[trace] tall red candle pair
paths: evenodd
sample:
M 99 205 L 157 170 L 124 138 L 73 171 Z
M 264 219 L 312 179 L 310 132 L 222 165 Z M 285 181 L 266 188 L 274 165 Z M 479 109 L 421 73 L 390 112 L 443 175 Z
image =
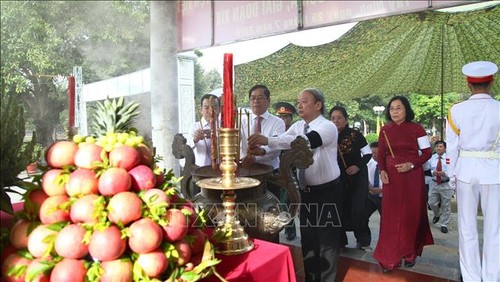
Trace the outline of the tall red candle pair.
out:
M 223 125 L 224 128 L 235 128 L 235 102 L 233 92 L 233 53 L 225 53 L 224 56 L 223 82 L 223 107 L 222 111 Z

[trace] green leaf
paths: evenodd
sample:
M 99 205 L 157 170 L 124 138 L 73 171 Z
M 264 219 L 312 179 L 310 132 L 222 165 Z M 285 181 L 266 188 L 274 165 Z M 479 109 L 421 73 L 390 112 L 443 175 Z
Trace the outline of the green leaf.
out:
M 41 274 L 48 274 L 54 267 L 56 263 L 53 261 L 43 260 L 36 264 L 36 266 L 29 269 L 26 274 L 26 281 L 31 281 Z
M 86 280 L 91 281 L 99 281 L 99 280 L 104 272 L 104 271 L 100 265 L 101 264 L 97 261 L 98 262 L 93 262 L 89 268 L 88 269 L 86 275 Z
M 142 281 L 147 282 L 151 281 L 149 277 L 148 277 L 140 266 L 136 261 L 133 266 L 133 273 L 134 281 Z
M 15 265 L 10 267 L 9 267 L 7 271 L 7 276 L 18 278 L 22 277 L 25 273 L 27 268 L 27 265 Z

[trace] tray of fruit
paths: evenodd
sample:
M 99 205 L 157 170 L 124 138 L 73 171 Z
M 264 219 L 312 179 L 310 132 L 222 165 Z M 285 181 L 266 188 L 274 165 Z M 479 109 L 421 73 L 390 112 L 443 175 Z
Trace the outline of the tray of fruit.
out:
M 96 136 L 74 136 L 72 141 L 56 141 L 44 152 L 47 165 L 42 174 L 34 179 L 25 195 L 24 209 L 16 213 L 14 224 L 8 231 L 8 243 L 1 270 L 3 281 L 196 281 L 213 274 L 218 275 L 215 266 L 221 261 L 214 256 L 214 249 L 209 237 L 203 232 L 204 224 L 203 210 L 198 209 L 177 191 L 178 182 L 171 170 L 167 173 L 158 167 L 158 159 L 144 142 L 144 138 L 128 128 L 118 128 L 119 117 L 101 127 L 102 131 Z M 101 106 L 108 116 L 129 111 L 129 120 L 138 106 L 127 106 L 121 100 L 111 102 L 107 100 Z

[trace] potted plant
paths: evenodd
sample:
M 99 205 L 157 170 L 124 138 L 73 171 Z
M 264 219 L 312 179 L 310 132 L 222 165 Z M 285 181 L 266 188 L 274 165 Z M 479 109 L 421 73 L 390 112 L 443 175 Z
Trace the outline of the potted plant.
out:
M 31 157 L 30 162 L 26 168 L 27 173 L 29 174 L 33 174 L 37 172 L 38 161 L 39 161 L 42 155 L 43 151 L 43 146 L 39 143 L 35 143 Z M 24 147 L 28 146 L 27 145 L 25 142 Z

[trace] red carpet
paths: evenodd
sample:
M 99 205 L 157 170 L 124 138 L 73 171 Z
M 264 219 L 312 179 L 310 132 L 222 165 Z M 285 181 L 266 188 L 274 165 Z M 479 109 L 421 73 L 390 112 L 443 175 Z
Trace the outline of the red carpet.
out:
M 400 269 L 387 273 L 383 273 L 381 268 L 379 265 L 365 261 L 357 260 L 341 256 L 339 264 L 339 267 L 337 276 L 339 281 L 353 282 L 366 281 L 374 281 L 378 282 L 383 281 L 399 281 L 410 282 L 414 281 L 417 282 L 423 281 L 430 282 L 437 282 L 454 281 L 423 274 Z M 304 273 L 301 250 L 300 247 L 288 245 L 292 254 L 296 274 L 297 282 L 304 282 Z

